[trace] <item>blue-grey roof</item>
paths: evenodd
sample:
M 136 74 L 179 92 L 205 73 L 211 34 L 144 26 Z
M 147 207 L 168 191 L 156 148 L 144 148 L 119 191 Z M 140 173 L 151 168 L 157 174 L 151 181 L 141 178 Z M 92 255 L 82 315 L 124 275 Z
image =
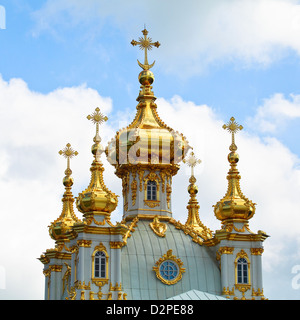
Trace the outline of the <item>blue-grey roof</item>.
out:
M 131 233 L 131 237 L 127 241 L 127 245 L 122 248 L 122 287 L 128 299 L 141 300 L 153 299 L 154 300 L 162 300 L 170 298 L 192 290 L 202 291 L 216 295 L 221 295 L 221 287 L 220 270 L 217 263 L 215 254 L 210 251 L 211 249 L 203 245 L 202 246 L 192 241 L 192 238 L 181 230 L 176 228 L 173 224 L 167 223 L 168 227 L 164 238 L 157 236 L 149 226 L 150 220 L 139 220 L 135 231 Z M 172 248 L 172 254 L 181 259 L 183 263 L 182 267 L 186 269 L 180 281 L 172 285 L 167 285 L 161 282 L 157 277 L 153 267 L 158 260 Z
M 176 296 L 172 297 L 166 300 L 228 300 L 227 298 L 220 296 L 197 290 L 191 290 L 189 291 Z

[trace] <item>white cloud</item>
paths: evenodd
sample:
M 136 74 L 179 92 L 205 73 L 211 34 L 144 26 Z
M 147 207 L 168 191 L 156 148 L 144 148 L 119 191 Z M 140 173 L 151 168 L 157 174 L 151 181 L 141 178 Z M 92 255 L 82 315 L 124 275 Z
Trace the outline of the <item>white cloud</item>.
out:
M 258 108 L 254 117 L 250 117 L 247 121 L 250 125 L 251 122 L 255 128 L 264 133 L 275 133 L 285 128 L 288 123 L 292 120 L 300 118 L 300 95 L 290 94 L 289 98 L 285 98 L 283 94 L 279 93 L 275 93 L 271 98 L 265 99 L 263 105 Z
M 48 234 L 47 227 L 60 214 L 63 189 L 62 180 L 66 164 L 64 159 L 58 155 L 58 151 L 69 141 L 79 153 L 78 157 L 72 159 L 71 166 L 75 180 L 73 190 L 74 197 L 89 184 L 90 174 L 89 169 L 92 158 L 90 151 L 95 128 L 86 118 L 98 105 L 108 117 L 112 107 L 111 99 L 101 97 L 96 91 L 83 86 L 72 88 L 62 88 L 46 94 L 32 92 L 21 79 L 13 79 L 7 82 L 0 78 L 0 95 L 1 107 L 0 125 L 3 133 L 0 138 L 0 161 L 3 165 L 0 172 L 1 209 L 0 222 L 3 227 L 0 235 L 1 249 L 0 267 L 6 271 L 6 290 L 0 290 L 0 298 L 42 299 L 44 283 L 41 263 L 36 259 L 44 251 L 54 245 Z M 269 276 L 281 270 L 287 293 L 291 299 L 295 294 L 290 285 L 292 264 L 299 264 L 299 230 L 300 217 L 297 211 L 300 205 L 300 171 L 294 166 L 300 160 L 287 148 L 274 138 L 264 140 L 243 130 L 236 139 L 240 156 L 239 168 L 242 177 L 241 186 L 245 195 L 257 203 L 257 211 L 250 223 L 250 228 L 255 232 L 261 228 L 272 236 L 265 242 L 264 267 Z M 202 163 L 196 171 L 197 183 L 199 187 L 198 200 L 200 204 L 200 218 L 211 230 L 220 229 L 220 222 L 214 218 L 212 205 L 224 196 L 227 188 L 226 176 L 230 165 L 226 160 L 231 137 L 221 126 L 229 119 L 222 119 L 207 105 L 198 106 L 191 102 L 184 101 L 177 96 L 169 101 L 162 99 L 157 100 L 159 114 L 168 125 L 185 134 Z M 172 205 L 175 219 L 185 222 L 187 215 L 188 187 L 189 169 L 183 165 L 179 173 L 173 180 L 173 201 Z M 105 182 L 111 190 L 121 196 L 121 182 L 113 174 L 114 169 L 104 161 L 106 169 L 105 174 Z M 114 135 L 116 122 L 109 121 L 100 128 L 103 141 L 107 141 Z M 112 219 L 121 220 L 122 198 L 120 204 Z M 268 290 L 269 283 L 265 283 L 265 295 L 274 297 L 274 293 Z M 275 292 L 280 299 L 280 290 L 277 286 Z M 20 260 L 23 266 L 20 272 Z M 20 290 L 20 282 L 24 288 Z
M 101 1 L 91 0 L 83 2 L 72 0 L 50 0 L 40 9 L 32 14 L 36 22 L 33 32 L 36 36 L 47 30 L 58 36 L 60 28 L 71 28 L 79 25 L 88 33 L 93 33 L 98 29 L 100 34 L 102 26 L 109 20 L 123 32 L 128 39 L 136 37 L 137 27 L 142 28 L 145 22 L 151 32 L 151 36 L 155 41 L 159 40 L 162 45 L 155 55 L 159 59 L 162 66 L 166 71 L 186 77 L 201 72 L 209 65 L 217 62 L 238 61 L 245 66 L 254 65 L 266 66 L 279 59 L 291 50 L 300 55 L 300 2 L 293 0 L 234 0 L 224 1 L 220 0 L 206 1 L 191 0 L 187 3 L 181 2 L 155 0 L 150 2 L 132 1 L 128 2 L 120 1 Z M 97 28 L 86 27 L 91 23 L 94 27 L 96 22 Z
M 43 299 L 43 285 L 42 264 L 36 259 L 48 248 L 53 247 L 53 242 L 48 235 L 47 226 L 59 216 L 62 208 L 61 198 L 64 191 L 62 181 L 66 167 L 66 160 L 58 154 L 59 150 L 65 147 L 66 143 L 71 143 L 72 147 L 79 152 L 78 157 L 72 159 L 71 166 L 73 171 L 74 183 L 73 193 L 74 197 L 89 184 L 89 167 L 92 160 L 90 149 L 95 131 L 94 125 L 86 119 L 87 115 L 92 113 L 96 107 L 100 107 L 103 112 L 109 116 L 112 106 L 111 100 L 100 96 L 97 92 L 83 85 L 75 88 L 66 88 L 58 89 L 48 94 L 42 94 L 31 91 L 22 79 L 11 79 L 8 83 L 0 77 L 0 125 L 2 133 L 0 137 L 0 189 L 2 202 L 1 206 L 0 223 L 3 228 L 0 234 L 1 250 L 0 266 L 6 270 L 6 290 L 0 290 L 0 298 L 7 299 Z M 112 128 L 104 124 L 101 129 L 103 140 L 113 134 Z M 118 190 L 118 185 L 114 186 L 118 178 L 107 180 L 107 186 Z M 104 175 L 114 173 L 110 166 Z

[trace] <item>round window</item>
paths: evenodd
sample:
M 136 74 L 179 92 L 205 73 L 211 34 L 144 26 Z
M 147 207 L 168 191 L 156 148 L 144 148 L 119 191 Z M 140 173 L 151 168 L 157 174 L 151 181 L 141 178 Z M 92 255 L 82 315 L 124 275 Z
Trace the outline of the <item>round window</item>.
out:
M 166 280 L 174 280 L 179 274 L 179 270 L 178 266 L 175 262 L 170 260 L 167 260 L 160 264 L 159 270 L 161 277 Z
M 165 284 L 170 285 L 172 285 L 176 283 L 182 279 L 182 275 L 185 271 L 185 268 L 181 267 L 183 266 L 183 262 L 178 258 L 174 255 L 172 253 L 172 249 L 171 249 L 167 251 L 167 254 L 164 254 L 155 264 L 157 265 L 153 267 L 153 269 L 156 274 L 157 278 Z

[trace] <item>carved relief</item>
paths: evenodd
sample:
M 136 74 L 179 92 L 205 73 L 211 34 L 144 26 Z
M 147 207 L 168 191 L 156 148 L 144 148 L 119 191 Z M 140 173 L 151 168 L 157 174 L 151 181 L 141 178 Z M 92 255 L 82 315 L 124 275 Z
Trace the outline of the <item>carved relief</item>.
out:
M 132 206 L 134 206 L 136 202 L 137 186 L 137 181 L 135 179 L 135 173 L 134 175 L 134 179 L 131 184 L 132 200 Z
M 152 222 L 149 224 L 151 228 L 155 234 L 161 237 L 165 237 L 165 233 L 167 229 L 167 225 L 164 223 L 160 222 L 158 216 L 155 216 Z
M 170 208 L 170 204 L 172 189 L 171 185 L 168 183 L 167 182 L 166 192 L 167 196 L 166 201 L 167 199 L 167 204 L 169 210 Z
M 142 192 L 142 187 L 143 189 L 142 183 L 144 172 L 144 170 L 138 169 L 139 183 L 139 191 Z

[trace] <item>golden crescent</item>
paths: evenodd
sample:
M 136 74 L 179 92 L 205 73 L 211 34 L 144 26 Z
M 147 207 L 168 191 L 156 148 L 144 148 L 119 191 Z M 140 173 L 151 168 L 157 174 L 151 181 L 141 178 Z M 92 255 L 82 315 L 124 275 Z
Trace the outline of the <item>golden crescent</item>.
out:
M 155 60 L 150 66 L 149 64 L 145 65 L 147 64 L 142 64 L 138 61 L 140 60 L 137 60 L 138 64 L 142 69 L 147 70 L 148 70 L 154 66 L 155 62 Z

